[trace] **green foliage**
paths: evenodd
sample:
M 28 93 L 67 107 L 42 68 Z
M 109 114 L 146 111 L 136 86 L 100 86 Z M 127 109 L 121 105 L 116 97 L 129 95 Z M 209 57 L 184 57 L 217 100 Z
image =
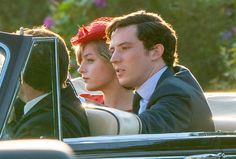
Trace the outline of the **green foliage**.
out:
M 38 1 L 32 0 L 0 0 L 1 7 L 0 12 L 0 30 L 3 31 L 13 32 L 20 28 L 22 26 L 26 28 L 27 27 L 39 26 L 43 24 L 43 20 L 48 13 L 50 12 L 49 5 L 50 4 L 48 0 L 42 0 Z
M 233 43 L 231 48 L 227 48 L 224 46 L 222 46 L 220 50 L 221 50 L 220 55 L 223 63 L 222 67 L 223 66 L 225 71 L 217 77 L 211 80 L 211 85 L 210 85 L 212 89 L 223 90 L 232 90 L 233 87 L 235 91 L 236 89 L 236 82 L 235 84 L 236 78 L 236 43 Z
M 58 33 L 64 38 L 67 43 L 68 46 L 71 46 L 70 42 L 70 38 L 76 34 L 79 26 L 85 22 L 89 22 L 90 20 L 89 16 L 88 16 L 92 6 L 92 0 L 66 0 L 50 7 L 53 13 L 53 17 L 55 20 L 55 26 L 51 29 Z M 71 54 L 70 70 L 72 77 L 74 77 L 79 76 L 79 75 L 76 70 L 77 70 L 77 66 L 75 58 L 75 56 L 72 49 Z
M 78 26 L 88 23 L 96 18 L 103 16 L 118 16 L 142 9 L 160 14 L 166 21 L 172 24 L 178 35 L 178 50 L 180 58 L 180 63 L 191 69 L 193 73 L 199 81 L 203 88 L 208 90 L 223 89 L 229 87 L 232 83 L 227 80 L 224 84 L 222 82 L 218 84 L 219 79 L 225 78 L 226 73 L 233 80 L 233 71 L 232 66 L 228 67 L 229 62 L 227 56 L 229 52 L 228 51 L 222 52 L 221 47 L 222 45 L 227 50 L 235 39 L 235 35 L 229 36 L 227 32 L 233 28 L 236 20 L 235 13 L 236 2 L 232 0 L 225 1 L 219 0 L 164 0 L 166 1 L 158 0 L 149 0 L 145 1 L 141 0 L 106 0 L 106 6 L 100 7 L 95 5 L 94 0 L 65 0 L 53 7 L 53 17 L 56 22 L 55 30 L 64 36 L 68 43 L 71 37 L 77 33 Z

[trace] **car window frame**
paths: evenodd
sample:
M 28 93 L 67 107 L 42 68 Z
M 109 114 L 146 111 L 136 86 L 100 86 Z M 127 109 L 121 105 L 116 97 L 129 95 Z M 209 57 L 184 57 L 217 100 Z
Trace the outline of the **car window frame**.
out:
M 33 37 L 32 40 L 32 48 L 36 42 L 54 42 L 54 48 L 53 53 L 49 56 L 51 56 L 51 65 L 52 71 L 51 69 L 52 75 L 52 92 L 53 108 L 53 112 L 54 134 L 57 139 L 61 141 L 63 141 L 62 127 L 61 114 L 61 100 L 60 77 L 59 60 L 58 49 L 58 45 L 59 39 L 56 37 Z M 30 53 L 31 55 L 31 52 Z

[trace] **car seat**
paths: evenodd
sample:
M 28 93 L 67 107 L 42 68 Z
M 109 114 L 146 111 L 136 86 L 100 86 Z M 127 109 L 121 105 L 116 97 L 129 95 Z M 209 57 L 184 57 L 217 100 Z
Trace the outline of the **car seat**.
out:
M 138 116 L 135 114 L 128 112 L 123 111 L 116 109 L 102 106 L 98 106 L 90 104 L 85 104 L 84 106 L 87 114 L 91 136 L 110 135 L 114 135 L 135 134 L 140 134 L 142 130 L 142 125 L 140 120 Z

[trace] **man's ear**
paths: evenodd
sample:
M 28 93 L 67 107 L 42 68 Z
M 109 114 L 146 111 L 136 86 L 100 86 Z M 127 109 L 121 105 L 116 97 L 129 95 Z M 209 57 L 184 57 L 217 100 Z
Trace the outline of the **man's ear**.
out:
M 162 56 L 164 52 L 164 46 L 161 44 L 158 44 L 154 45 L 150 51 L 150 52 L 152 59 L 152 60 L 156 60 L 162 57 Z

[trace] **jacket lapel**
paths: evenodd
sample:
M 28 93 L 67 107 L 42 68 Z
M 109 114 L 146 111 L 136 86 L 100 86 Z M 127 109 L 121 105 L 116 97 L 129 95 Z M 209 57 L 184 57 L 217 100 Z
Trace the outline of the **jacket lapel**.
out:
M 147 109 L 149 109 L 153 102 L 155 102 L 158 91 L 157 93 L 158 89 L 158 87 L 163 81 L 169 77 L 174 75 L 174 71 L 172 67 L 168 67 L 165 71 L 161 76 L 155 87 L 155 89 L 151 97 L 150 98 L 149 103 L 148 101 Z

